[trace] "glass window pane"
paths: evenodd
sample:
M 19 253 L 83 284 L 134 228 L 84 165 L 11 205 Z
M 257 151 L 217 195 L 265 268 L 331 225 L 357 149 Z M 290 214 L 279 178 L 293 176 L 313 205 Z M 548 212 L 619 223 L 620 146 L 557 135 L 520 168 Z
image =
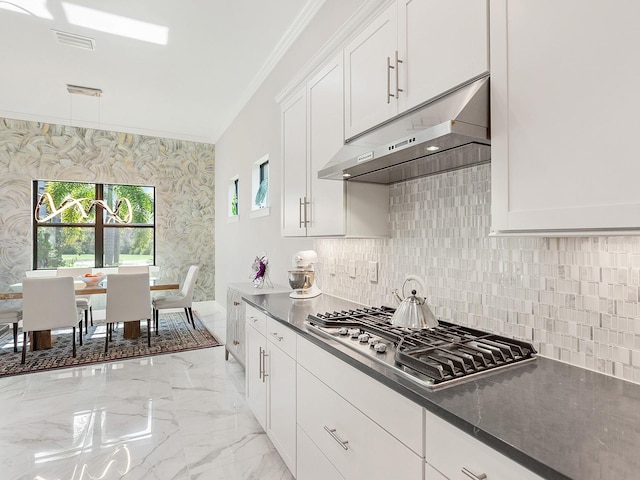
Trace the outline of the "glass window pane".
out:
M 38 242 L 37 247 L 37 269 L 51 269 L 61 267 L 95 267 L 94 253 L 95 249 L 95 235 L 93 227 L 39 227 L 37 231 Z
M 147 225 L 153 225 L 154 221 L 154 187 L 129 185 L 104 185 L 104 201 L 107 207 L 104 212 L 104 224 L 125 224 L 129 223 Z
M 37 202 L 35 210 L 36 220 L 39 224 L 80 223 L 94 224 L 95 220 L 95 208 L 93 204 L 95 197 L 95 184 L 89 183 L 49 181 L 37 181 L 36 185 Z
M 154 229 L 146 227 L 111 227 L 105 226 L 104 233 L 104 267 L 124 265 L 154 265 L 154 253 L 153 255 L 154 242 L 153 237 Z

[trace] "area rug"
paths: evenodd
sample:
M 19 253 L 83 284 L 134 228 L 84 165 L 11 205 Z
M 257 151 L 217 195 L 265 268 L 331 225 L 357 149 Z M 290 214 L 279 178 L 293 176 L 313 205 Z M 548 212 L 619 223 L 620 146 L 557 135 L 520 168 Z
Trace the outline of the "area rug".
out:
M 13 352 L 13 338 L 11 329 L 0 337 L 0 377 L 38 372 L 53 369 L 79 366 L 112 361 L 120 361 L 125 359 L 186 351 L 213 347 L 221 345 L 217 338 L 209 332 L 194 311 L 195 329 L 188 324 L 183 312 L 160 313 L 159 334 L 152 330 L 151 347 L 147 347 L 147 337 L 146 322 L 141 322 L 141 336 L 137 339 L 124 339 L 122 333 L 122 324 L 113 334 L 113 340 L 109 345 L 108 353 L 104 353 L 105 333 L 105 321 L 96 321 L 94 326 L 89 326 L 88 333 L 84 335 L 83 346 L 77 345 L 77 355 L 74 359 L 72 355 L 71 329 L 59 329 L 52 332 L 52 349 L 33 351 L 28 350 L 25 364 L 21 365 L 22 331 L 19 332 L 18 354 Z

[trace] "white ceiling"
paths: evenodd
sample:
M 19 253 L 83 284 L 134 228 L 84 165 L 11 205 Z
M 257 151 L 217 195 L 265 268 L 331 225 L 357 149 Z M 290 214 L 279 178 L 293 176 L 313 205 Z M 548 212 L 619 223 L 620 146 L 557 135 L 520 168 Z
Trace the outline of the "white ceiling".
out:
M 215 143 L 306 23 L 325 0 L 0 0 L 0 117 L 74 125 L 204 142 Z M 168 28 L 168 42 L 164 45 L 125 37 L 70 23 L 69 8 L 75 5 Z M 89 37 L 95 40 L 95 51 L 59 44 L 53 29 Z M 98 88 L 104 92 L 100 98 L 68 94 L 66 84 Z M 25 10 L 16 11 L 15 5 Z

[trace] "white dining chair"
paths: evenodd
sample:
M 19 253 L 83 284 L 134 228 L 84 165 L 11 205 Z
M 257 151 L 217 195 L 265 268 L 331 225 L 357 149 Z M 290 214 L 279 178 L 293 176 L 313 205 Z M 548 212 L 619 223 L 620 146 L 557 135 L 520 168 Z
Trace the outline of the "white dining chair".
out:
M 192 309 L 192 301 L 196 279 L 199 269 L 197 265 L 190 266 L 181 289 L 177 294 L 169 295 L 159 295 L 153 299 L 152 303 L 153 309 L 155 331 L 157 335 L 159 331 L 159 310 L 163 309 L 184 308 L 188 324 L 190 322 L 194 329 L 196 328 Z
M 118 274 L 128 274 L 149 273 L 149 265 L 126 265 L 124 266 L 118 266 Z
M 74 284 L 73 279 L 69 277 L 42 277 L 40 278 L 26 278 L 22 280 L 23 298 L 23 332 L 22 363 L 24 364 L 26 360 L 27 333 L 31 332 L 64 328 L 72 328 L 73 357 L 76 357 L 76 327 L 82 328 L 82 319 L 76 306 Z
M 14 353 L 18 351 L 17 347 L 18 339 L 18 331 L 19 325 L 22 320 L 22 309 L 17 307 L 13 308 L 11 307 L 7 308 L 0 309 L 0 325 L 11 325 L 13 330 Z
M 91 300 L 91 296 L 87 295 L 76 295 L 76 306 L 84 312 L 85 328 L 85 333 L 88 333 L 89 316 L 93 327 L 93 314 Z M 59 267 L 56 271 L 56 275 L 60 277 L 64 276 L 72 278 L 77 281 L 79 277 L 88 273 L 92 273 L 92 268 L 88 267 Z
M 140 321 L 146 319 L 147 323 L 147 334 L 148 346 L 151 347 L 151 307 L 149 273 L 135 273 L 131 274 L 108 274 L 107 280 L 106 320 L 107 324 L 105 351 L 108 352 L 108 343 L 111 338 L 114 324 L 118 322 L 125 322 Z

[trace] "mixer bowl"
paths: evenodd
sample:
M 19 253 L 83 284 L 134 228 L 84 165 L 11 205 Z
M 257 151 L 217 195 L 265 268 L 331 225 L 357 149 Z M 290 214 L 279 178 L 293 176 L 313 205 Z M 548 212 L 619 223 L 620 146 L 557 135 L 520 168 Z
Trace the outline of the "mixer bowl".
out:
M 302 290 L 310 288 L 313 284 L 315 276 L 315 272 L 312 270 L 290 270 L 288 277 L 289 284 L 292 289 L 297 290 Z

